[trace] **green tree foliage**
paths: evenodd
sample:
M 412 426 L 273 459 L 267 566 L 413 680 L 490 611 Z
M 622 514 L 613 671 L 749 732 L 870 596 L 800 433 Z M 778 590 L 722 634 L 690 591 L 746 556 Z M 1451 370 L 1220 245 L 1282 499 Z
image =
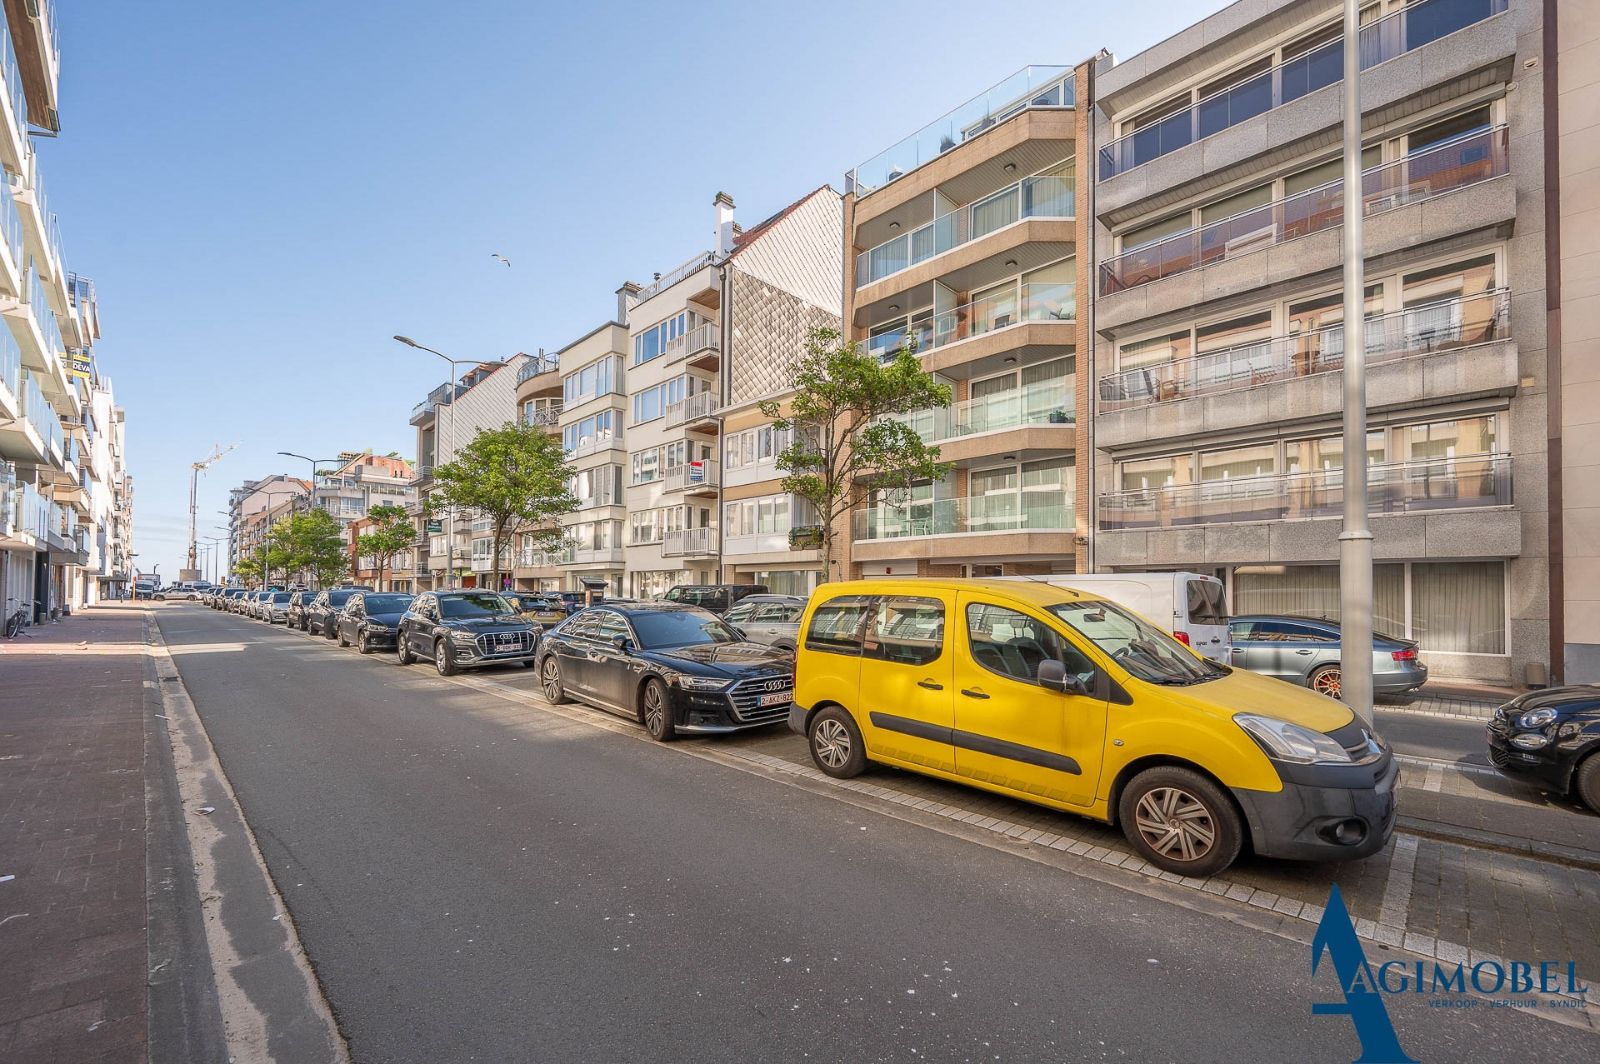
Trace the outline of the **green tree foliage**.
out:
M 435 468 L 434 475 L 438 488 L 429 505 L 436 509 L 440 501 L 491 520 L 493 533 L 493 588 L 501 587 L 501 554 L 515 533 L 532 538 L 535 549 L 557 550 L 565 536 L 558 519 L 578 507 L 570 488 L 570 475 L 560 441 L 541 427 L 508 422 L 497 428 L 482 430 L 451 462 Z
M 408 548 L 416 536 L 416 531 L 404 507 L 384 504 L 372 507 L 366 516 L 374 522 L 371 531 L 357 536 L 356 547 L 358 555 L 370 555 L 374 557 L 377 567 L 376 590 L 383 591 L 383 579 L 393 555 Z
M 348 570 L 348 557 L 338 521 L 323 509 L 312 509 L 308 512 L 294 514 L 276 522 L 269 533 L 265 561 L 266 570 L 269 575 L 274 570 L 280 570 L 286 579 L 293 575 L 308 576 L 317 586 L 324 587 L 338 583 Z
M 953 466 L 939 461 L 939 448 L 927 445 L 911 426 L 893 416 L 918 410 L 949 407 L 952 391 L 925 372 L 910 349 L 903 347 L 885 362 L 864 352 L 857 342 L 844 342 L 837 329 L 813 329 L 802 352 L 789 368 L 795 391 L 786 414 L 777 400 L 760 404 L 763 414 L 774 419 L 774 426 L 792 431 L 792 443 L 777 457 L 784 490 L 811 503 L 820 518 L 824 581 L 831 576 L 835 523 L 850 511 L 867 488 L 908 488 L 916 481 L 943 478 Z

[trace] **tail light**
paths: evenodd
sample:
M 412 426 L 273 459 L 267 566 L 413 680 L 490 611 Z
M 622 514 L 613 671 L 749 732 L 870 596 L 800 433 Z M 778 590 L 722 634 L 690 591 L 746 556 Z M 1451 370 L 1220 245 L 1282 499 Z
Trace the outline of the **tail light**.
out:
M 1396 661 L 1414 661 L 1419 657 L 1415 648 L 1407 648 L 1392 652 L 1392 659 Z
M 1181 630 L 1176 630 L 1173 634 L 1177 640 L 1186 646 L 1191 646 L 1189 634 L 1185 631 Z

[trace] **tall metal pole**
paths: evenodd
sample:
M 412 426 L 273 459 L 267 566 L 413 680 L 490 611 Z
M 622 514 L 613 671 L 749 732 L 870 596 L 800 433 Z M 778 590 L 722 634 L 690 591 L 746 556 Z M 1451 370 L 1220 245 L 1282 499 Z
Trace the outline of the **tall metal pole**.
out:
M 1340 537 L 1341 698 L 1370 729 L 1373 723 L 1373 660 L 1372 656 L 1373 552 L 1368 510 L 1366 355 L 1364 335 L 1363 187 L 1361 174 L 1360 45 L 1358 0 L 1344 0 L 1343 235 L 1344 244 L 1343 375 L 1343 526 Z

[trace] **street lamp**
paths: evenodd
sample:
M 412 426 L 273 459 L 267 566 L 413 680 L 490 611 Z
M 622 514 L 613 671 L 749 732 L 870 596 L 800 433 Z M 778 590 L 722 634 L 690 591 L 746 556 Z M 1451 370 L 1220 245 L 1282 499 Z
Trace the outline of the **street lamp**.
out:
M 458 375 L 457 366 L 473 364 L 471 360 L 457 360 L 441 352 L 421 344 L 409 337 L 397 334 L 392 339 L 412 348 L 433 354 L 450 364 L 449 400 L 445 405 L 449 410 L 448 436 L 449 453 L 453 459 L 455 452 L 455 420 L 453 408 L 456 397 Z M 453 505 L 447 505 L 449 527 L 446 538 L 448 547 L 447 564 L 449 586 L 455 587 L 454 553 L 455 549 L 455 519 Z M 434 459 L 438 465 L 438 450 L 436 442 Z

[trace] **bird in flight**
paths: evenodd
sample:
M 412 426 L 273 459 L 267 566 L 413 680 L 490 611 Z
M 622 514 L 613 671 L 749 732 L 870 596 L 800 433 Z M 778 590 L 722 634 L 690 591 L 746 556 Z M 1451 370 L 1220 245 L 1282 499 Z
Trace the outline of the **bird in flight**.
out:
M 507 267 L 511 266 L 510 260 L 498 253 L 492 253 L 491 257 L 497 260 Z

